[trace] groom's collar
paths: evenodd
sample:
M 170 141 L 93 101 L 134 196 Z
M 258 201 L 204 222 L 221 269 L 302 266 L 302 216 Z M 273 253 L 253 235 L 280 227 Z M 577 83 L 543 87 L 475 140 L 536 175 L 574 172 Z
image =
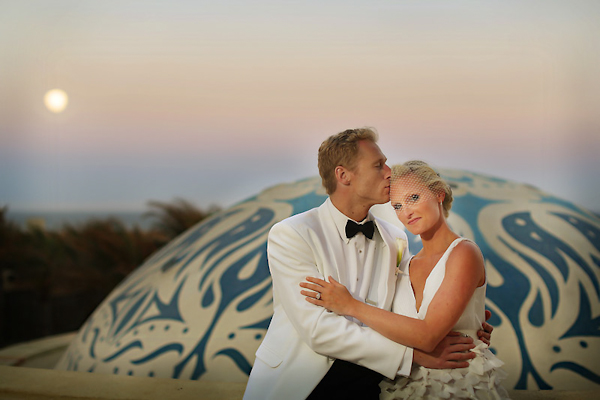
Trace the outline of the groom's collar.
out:
M 327 198 L 326 205 L 335 224 L 341 239 L 347 243 L 351 240 L 346 237 L 345 229 L 347 222 L 350 218 L 337 209 L 333 203 L 332 203 L 330 198 Z M 360 224 L 362 224 L 367 221 L 374 221 L 374 217 L 369 210 L 366 218 L 361 221 L 354 221 Z M 375 222 L 375 228 L 377 225 Z M 377 232 L 378 229 L 374 230 Z

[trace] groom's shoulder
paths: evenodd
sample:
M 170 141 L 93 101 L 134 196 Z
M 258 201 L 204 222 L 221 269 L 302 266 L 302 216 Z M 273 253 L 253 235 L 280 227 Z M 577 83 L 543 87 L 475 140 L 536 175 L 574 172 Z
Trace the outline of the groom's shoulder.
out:
M 296 229 L 309 228 L 313 228 L 313 229 L 319 225 L 318 223 L 320 218 L 320 213 L 319 209 L 323 206 L 319 206 L 303 212 L 293 215 L 282 220 L 278 222 L 273 226 L 271 230 L 275 230 L 289 228 Z

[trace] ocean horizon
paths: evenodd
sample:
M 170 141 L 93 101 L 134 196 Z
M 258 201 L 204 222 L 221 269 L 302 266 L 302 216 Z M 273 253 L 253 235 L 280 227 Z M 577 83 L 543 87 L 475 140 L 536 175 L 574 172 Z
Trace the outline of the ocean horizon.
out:
M 46 230 L 59 230 L 66 225 L 78 226 L 92 220 L 105 220 L 109 218 L 115 218 L 119 220 L 128 228 L 138 227 L 145 230 L 150 229 L 155 219 L 145 216 L 148 211 L 12 211 L 9 209 L 6 214 L 6 219 L 15 223 L 20 227 L 24 229 L 31 225 L 43 227 Z

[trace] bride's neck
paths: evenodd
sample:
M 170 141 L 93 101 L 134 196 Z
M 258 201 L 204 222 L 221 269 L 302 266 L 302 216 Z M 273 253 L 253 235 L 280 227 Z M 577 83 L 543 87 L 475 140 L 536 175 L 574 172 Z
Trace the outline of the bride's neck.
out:
M 420 235 L 423 246 L 422 255 L 424 256 L 436 254 L 444 252 L 453 241 L 459 236 L 450 229 L 445 219 L 441 219 L 441 223 L 427 232 Z

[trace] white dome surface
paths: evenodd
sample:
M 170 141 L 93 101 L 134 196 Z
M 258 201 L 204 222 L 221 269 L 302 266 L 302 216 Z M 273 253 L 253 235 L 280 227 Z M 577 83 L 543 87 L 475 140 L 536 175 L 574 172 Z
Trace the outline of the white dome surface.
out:
M 265 333 L 272 315 L 271 281 L 266 258 L 266 237 L 271 226 L 282 219 L 320 205 L 327 198 L 318 177 L 270 188 L 199 223 L 152 256 L 123 281 L 99 306 L 83 326 L 57 365 L 58 369 L 139 376 L 243 382 L 247 379 L 256 351 Z M 576 390 L 600 388 L 600 218 L 587 210 L 526 185 L 459 170 L 440 169 L 440 173 L 453 187 L 454 201 L 449 221 L 458 234 L 476 240 L 486 259 L 488 285 L 486 306 L 494 313 L 490 323 L 495 327 L 491 347 L 503 361 L 509 375 L 504 384 L 509 389 L 549 389 Z M 398 224 L 389 204 L 374 208 L 376 214 Z M 411 253 L 417 252 L 421 245 L 409 234 Z

